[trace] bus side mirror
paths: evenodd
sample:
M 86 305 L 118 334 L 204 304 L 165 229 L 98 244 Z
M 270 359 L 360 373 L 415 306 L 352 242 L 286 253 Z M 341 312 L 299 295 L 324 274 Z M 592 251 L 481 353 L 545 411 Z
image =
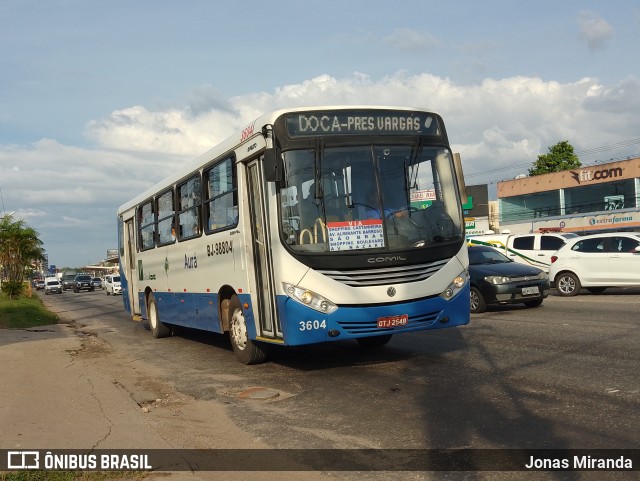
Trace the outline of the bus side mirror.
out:
M 280 151 L 277 149 L 272 147 L 265 150 L 263 156 L 263 163 L 265 178 L 267 182 L 278 182 L 284 180 L 284 172 L 282 158 Z

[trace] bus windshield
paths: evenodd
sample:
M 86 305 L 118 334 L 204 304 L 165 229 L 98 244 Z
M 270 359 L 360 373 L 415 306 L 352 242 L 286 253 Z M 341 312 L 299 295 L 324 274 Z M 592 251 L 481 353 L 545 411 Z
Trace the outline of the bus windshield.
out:
M 296 253 L 344 253 L 356 251 L 390 252 L 431 246 L 463 238 L 463 227 L 450 151 L 442 147 L 406 145 L 372 145 L 341 147 L 319 147 L 315 149 L 290 150 L 283 153 L 285 177 L 280 190 L 280 228 L 285 244 Z

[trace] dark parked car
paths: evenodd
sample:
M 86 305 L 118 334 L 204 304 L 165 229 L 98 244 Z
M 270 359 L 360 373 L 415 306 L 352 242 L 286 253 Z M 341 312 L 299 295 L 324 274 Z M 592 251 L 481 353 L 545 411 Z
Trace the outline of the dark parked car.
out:
M 103 288 L 102 279 L 98 277 L 94 277 L 92 280 L 92 284 L 94 287 L 95 288 Z
M 73 291 L 77 293 L 83 290 L 94 291 L 94 287 L 92 283 L 92 277 L 88 275 L 76 275 L 75 280 Z
M 486 310 L 487 305 L 512 304 L 521 303 L 528 307 L 536 307 L 541 305 L 543 301 L 548 295 L 550 287 L 548 275 L 540 269 L 515 262 L 491 247 L 479 246 L 470 246 L 468 250 L 470 263 L 469 267 L 471 284 L 471 313 L 480 313 Z

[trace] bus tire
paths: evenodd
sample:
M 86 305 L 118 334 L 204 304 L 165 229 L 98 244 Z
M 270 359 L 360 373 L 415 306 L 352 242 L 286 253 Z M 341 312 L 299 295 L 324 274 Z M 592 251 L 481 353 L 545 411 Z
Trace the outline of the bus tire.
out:
M 374 336 L 371 337 L 357 338 L 357 342 L 363 347 L 368 348 L 376 348 L 381 347 L 387 344 L 392 338 L 392 334 L 388 334 L 384 335 Z
M 264 362 L 266 358 L 266 353 L 257 343 L 249 339 L 247 331 L 246 322 L 238 297 L 234 294 L 230 300 L 229 309 L 229 331 L 231 343 L 234 353 L 239 361 L 245 365 L 258 364 Z
M 156 303 L 154 296 L 151 294 L 148 300 L 148 311 L 149 325 L 152 335 L 156 338 L 162 338 L 167 337 L 171 335 L 171 329 L 166 325 L 160 321 L 160 320 Z

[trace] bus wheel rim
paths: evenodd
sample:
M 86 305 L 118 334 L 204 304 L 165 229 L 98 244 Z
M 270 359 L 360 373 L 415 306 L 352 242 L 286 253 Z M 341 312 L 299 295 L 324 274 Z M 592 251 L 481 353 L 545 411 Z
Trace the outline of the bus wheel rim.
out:
M 240 350 L 244 350 L 247 345 L 247 334 L 246 325 L 243 313 L 239 308 L 234 313 L 232 317 L 231 324 L 231 336 L 233 337 L 234 343 Z
M 157 314 L 154 303 L 151 303 L 150 306 L 149 320 L 152 328 L 156 328 L 157 326 Z

